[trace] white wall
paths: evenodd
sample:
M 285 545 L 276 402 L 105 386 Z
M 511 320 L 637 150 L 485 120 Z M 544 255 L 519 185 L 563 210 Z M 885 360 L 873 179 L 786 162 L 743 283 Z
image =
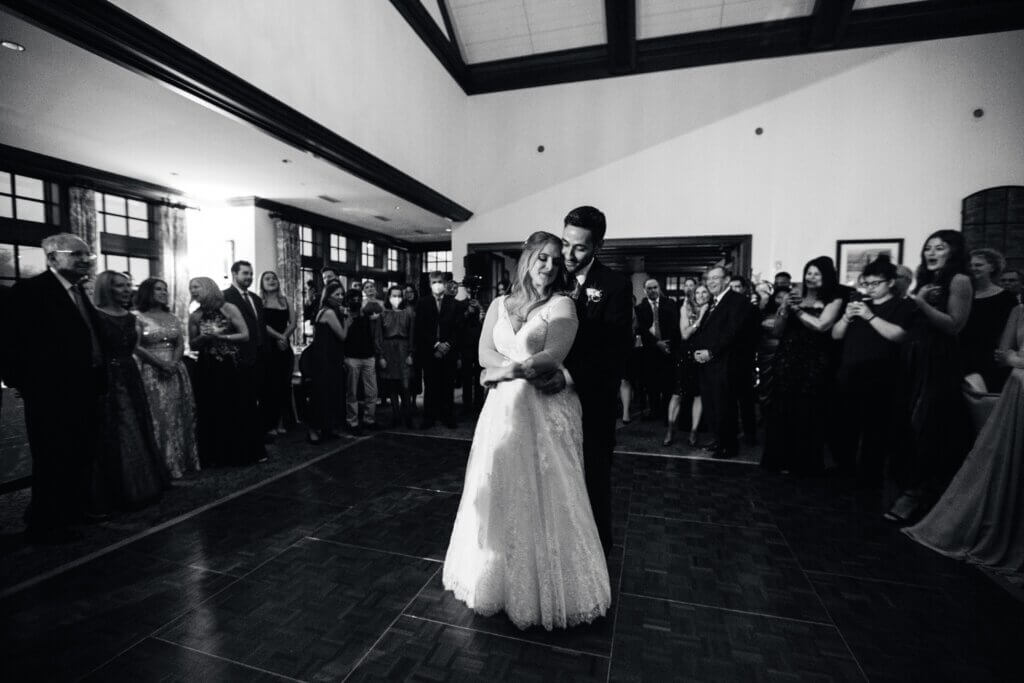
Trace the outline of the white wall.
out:
M 504 93 L 471 99 L 469 141 L 482 161 L 465 165 L 467 175 L 475 176 L 483 209 L 453 231 L 453 256 L 458 270 L 468 243 L 515 241 L 536 229 L 560 229 L 562 216 L 575 205 L 594 204 L 606 212 L 610 238 L 749 233 L 753 235 L 752 269 L 768 277 L 780 268 L 798 272 L 804 262 L 820 254 L 834 256 L 836 239 L 899 237 L 906 239 L 905 261 L 913 264 L 926 234 L 939 227 L 960 227 L 960 200 L 977 190 L 1004 184 L 1024 184 L 1024 31 L 734 64 Z M 986 111 L 980 120 L 971 115 L 978 106 Z M 534 151 L 537 143 L 549 147 L 542 156 Z

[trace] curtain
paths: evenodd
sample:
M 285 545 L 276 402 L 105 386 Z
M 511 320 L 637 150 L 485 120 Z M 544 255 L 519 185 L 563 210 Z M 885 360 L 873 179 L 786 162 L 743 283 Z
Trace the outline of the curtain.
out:
M 70 220 L 69 231 L 85 241 L 93 253 L 99 255 L 100 251 L 100 245 L 99 232 L 97 224 L 97 213 L 95 205 L 95 195 L 94 190 L 72 186 L 69 189 L 69 214 Z
M 160 255 L 158 267 L 154 276 L 163 279 L 167 284 L 170 311 L 182 321 L 187 321 L 190 298 L 188 289 L 189 275 L 187 264 L 187 238 L 185 208 L 162 204 L 155 207 L 155 222 L 156 233 L 155 238 L 159 245 Z
M 300 227 L 279 217 L 274 217 L 276 249 L 276 272 L 280 281 L 281 291 L 287 300 L 297 320 L 301 323 L 303 311 L 303 287 L 301 267 Z M 291 343 L 301 343 L 302 333 L 302 325 L 298 324 Z

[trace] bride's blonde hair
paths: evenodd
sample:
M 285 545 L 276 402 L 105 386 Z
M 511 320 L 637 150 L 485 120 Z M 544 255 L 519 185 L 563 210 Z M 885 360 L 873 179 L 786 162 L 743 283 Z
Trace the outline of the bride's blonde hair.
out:
M 534 286 L 529 270 L 547 244 L 554 244 L 561 253 L 562 241 L 560 237 L 545 231 L 538 231 L 531 234 L 524 243 L 522 252 L 517 265 L 516 274 L 511 286 L 511 290 L 504 303 L 510 316 L 525 321 L 530 311 L 546 303 L 554 292 L 564 290 L 564 269 L 560 261 L 546 291 L 538 292 Z

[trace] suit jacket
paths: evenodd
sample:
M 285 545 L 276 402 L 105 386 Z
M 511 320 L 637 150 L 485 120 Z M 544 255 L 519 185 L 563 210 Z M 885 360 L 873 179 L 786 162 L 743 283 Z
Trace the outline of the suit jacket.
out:
M 245 365 L 255 364 L 266 347 L 266 328 L 263 303 L 259 296 L 250 291 L 249 296 L 253 303 L 251 307 L 243 298 L 237 288 L 232 286 L 222 291 L 226 301 L 236 306 L 240 311 L 247 325 L 249 334 L 249 341 L 239 344 L 239 363 Z
M 414 333 L 414 353 L 417 360 L 421 362 L 431 357 L 436 343 L 447 342 L 454 348 L 457 344 L 460 325 L 455 298 L 449 295 L 443 295 L 440 312 L 438 310 L 435 297 L 431 295 L 422 297 L 416 302 Z M 455 360 L 454 349 L 445 358 Z
M 712 310 L 706 314 L 698 330 L 691 339 L 693 350 L 707 349 L 712 353 L 712 363 L 731 364 L 735 349 L 742 348 L 744 340 L 744 331 L 750 329 L 749 320 L 750 304 L 743 295 L 729 290 Z
M 470 299 L 456 300 L 456 314 L 458 318 L 457 346 L 460 358 L 473 361 L 478 358 L 479 341 L 482 330 L 482 322 L 480 316 L 480 306 L 474 312 L 470 311 L 469 303 Z
M 7 383 L 19 389 L 27 399 L 50 397 L 64 401 L 71 406 L 75 397 L 87 398 L 103 387 L 98 384 L 103 376 L 92 368 L 92 338 L 87 325 L 75 303 L 54 274 L 48 270 L 32 278 L 18 282 L 11 293 L 10 314 L 4 318 L 9 324 Z M 92 303 L 85 299 L 93 327 L 99 337 L 100 323 Z
M 672 299 L 662 296 L 658 302 L 659 322 L 661 334 L 661 340 L 669 342 L 670 351 L 675 352 L 679 348 L 681 341 L 681 335 L 679 327 L 680 319 L 680 314 L 678 306 Z M 649 298 L 636 305 L 636 311 L 638 331 L 645 349 L 655 350 L 657 340 L 651 333 L 650 329 L 653 325 L 653 310 Z
M 564 363 L 571 375 L 579 393 L 594 391 L 614 391 L 624 374 L 625 362 L 634 340 L 632 321 L 632 287 L 629 279 L 594 260 L 576 300 L 576 307 L 579 325 L 573 345 Z M 592 295 L 588 295 L 587 289 L 592 290 Z

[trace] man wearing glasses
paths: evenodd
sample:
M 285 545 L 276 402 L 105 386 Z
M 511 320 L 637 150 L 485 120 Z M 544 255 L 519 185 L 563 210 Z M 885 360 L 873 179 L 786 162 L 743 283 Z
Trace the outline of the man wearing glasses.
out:
M 24 401 L 26 427 L 33 461 L 31 505 L 26 515 L 28 541 L 35 543 L 62 543 L 79 537 L 69 526 L 86 513 L 88 488 L 98 434 L 100 395 L 104 392 L 103 365 L 95 309 L 79 285 L 91 272 L 95 259 L 86 243 L 72 234 L 60 233 L 46 237 L 41 244 L 47 260 L 48 270 L 30 279 L 21 281 L 13 288 L 11 311 L 10 366 L 6 380 L 19 391 Z

